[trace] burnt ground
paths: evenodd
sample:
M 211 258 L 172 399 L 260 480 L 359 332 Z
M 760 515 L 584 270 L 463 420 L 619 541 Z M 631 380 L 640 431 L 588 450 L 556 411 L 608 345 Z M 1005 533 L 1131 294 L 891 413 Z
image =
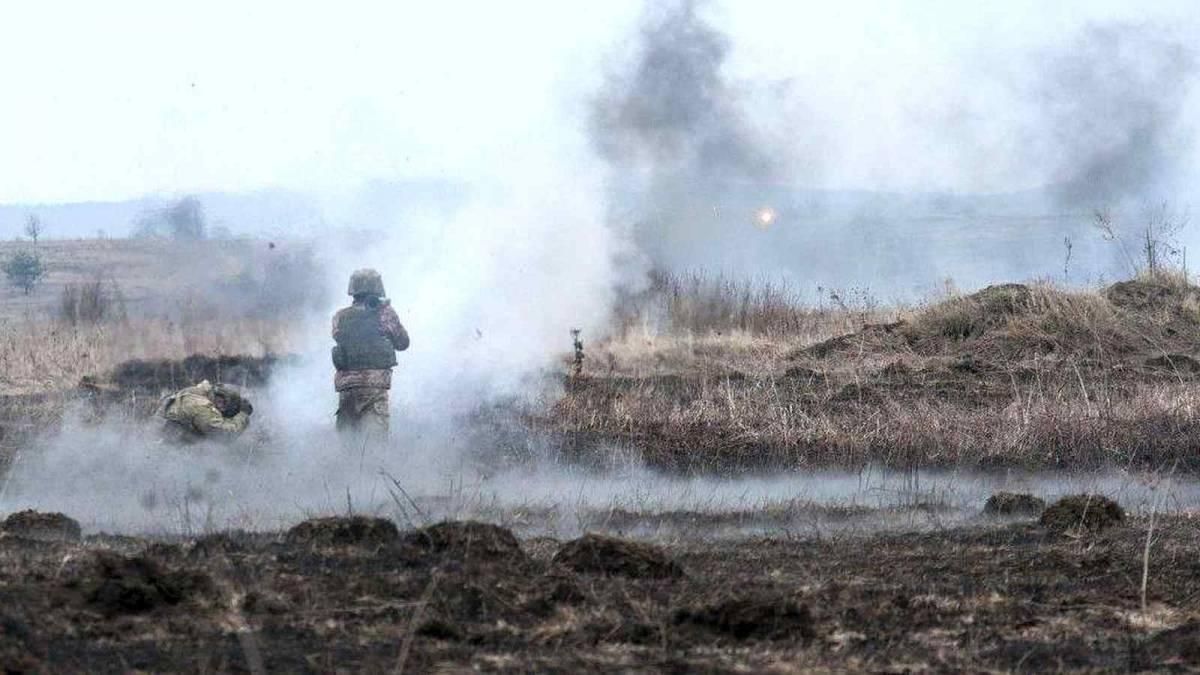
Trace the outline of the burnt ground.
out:
M 1147 521 L 1125 521 L 1099 531 L 1058 532 L 1028 521 L 943 531 L 812 540 L 746 538 L 709 542 L 634 544 L 597 536 L 568 543 L 544 538 L 521 540 L 492 525 L 446 523 L 414 532 L 364 518 L 318 520 L 283 534 L 221 533 L 190 541 L 155 541 L 130 537 L 88 536 L 81 542 L 33 540 L 10 533 L 0 537 L 0 667 L 8 671 L 246 671 L 269 672 L 437 671 L 578 672 L 603 669 L 639 672 L 793 672 L 820 669 L 886 672 L 928 671 L 1171 670 L 1200 665 L 1200 529 L 1189 517 L 1172 516 L 1156 522 L 1145 613 L 1139 595 Z

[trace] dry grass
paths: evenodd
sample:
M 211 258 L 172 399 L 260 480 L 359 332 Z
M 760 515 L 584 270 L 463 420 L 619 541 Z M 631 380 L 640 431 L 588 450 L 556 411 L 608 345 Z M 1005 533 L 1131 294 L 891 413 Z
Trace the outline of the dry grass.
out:
M 651 332 L 675 335 L 705 336 L 737 333 L 795 341 L 809 335 L 838 334 L 854 330 L 863 323 L 894 315 L 897 310 L 880 308 L 872 296 L 861 290 L 842 291 L 820 288 L 816 289 L 815 302 L 810 302 L 800 290 L 784 280 L 733 279 L 699 272 L 681 275 L 658 272 L 650 275 L 650 285 L 645 291 L 625 298 L 618 310 L 616 335 Z
M 183 311 L 212 316 L 251 316 L 268 318 L 285 310 L 294 310 L 320 297 L 322 289 L 313 287 L 323 279 L 311 246 L 303 242 L 270 242 L 250 240 L 205 240 L 186 242 L 158 239 L 107 239 L 99 240 L 45 240 L 36 245 L 26 242 L 0 242 L 0 260 L 6 260 L 16 251 L 31 250 L 41 257 L 48 273 L 29 296 L 7 284 L 0 284 L 0 318 L 40 320 L 58 313 L 66 290 L 100 283 L 119 297 L 131 317 L 180 316 Z
M 1200 470 L 1192 449 L 1200 442 L 1200 399 L 1190 382 L 1200 377 L 1200 362 L 1191 357 L 1200 341 L 1200 290 L 1172 278 L 1136 279 L 1097 291 L 1065 291 L 1046 284 L 996 286 L 971 295 L 958 295 L 912 310 L 862 312 L 797 307 L 781 314 L 805 318 L 794 333 L 778 332 L 773 321 L 678 322 L 686 328 L 665 334 L 626 332 L 592 350 L 584 378 L 574 379 L 566 395 L 541 422 L 578 440 L 577 453 L 615 441 L 635 445 L 651 465 L 717 471 L 733 468 L 848 466 L 881 463 L 894 466 L 1076 468 L 1179 466 L 1181 470 Z M 721 332 L 715 328 L 732 324 L 765 327 Z
M 128 359 L 181 359 L 192 354 L 243 354 L 257 356 L 272 353 L 287 353 L 289 346 L 289 325 L 281 321 L 261 319 L 216 320 L 183 324 L 165 319 L 132 319 L 120 322 L 71 325 L 54 321 L 19 320 L 0 323 L 0 395 L 30 394 L 74 387 L 83 376 L 102 374 Z

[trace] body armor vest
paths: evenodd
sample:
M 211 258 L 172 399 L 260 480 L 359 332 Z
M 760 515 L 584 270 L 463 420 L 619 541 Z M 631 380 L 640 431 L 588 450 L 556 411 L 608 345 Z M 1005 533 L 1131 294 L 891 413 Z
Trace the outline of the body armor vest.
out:
M 334 367 L 338 370 L 365 370 L 388 369 L 398 365 L 393 344 L 383 332 L 378 311 L 358 306 L 353 306 L 343 311 L 339 318 L 337 346 L 333 350 Z

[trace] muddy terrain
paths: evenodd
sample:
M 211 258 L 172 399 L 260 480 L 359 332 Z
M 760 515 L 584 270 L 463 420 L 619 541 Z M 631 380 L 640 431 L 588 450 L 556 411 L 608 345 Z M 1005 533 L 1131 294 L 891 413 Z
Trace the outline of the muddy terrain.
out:
M 153 671 L 289 672 L 432 671 L 580 672 L 601 669 L 641 672 L 793 672 L 817 670 L 917 671 L 1182 670 L 1200 664 L 1200 531 L 1188 516 L 1159 517 L 1154 525 L 1144 604 L 1141 596 L 1147 520 L 1116 519 L 1099 503 L 1089 519 L 1027 517 L 960 529 L 826 538 L 746 537 L 717 541 L 637 541 L 594 533 L 567 542 L 541 537 L 519 539 L 506 528 L 474 522 L 445 522 L 418 529 L 399 529 L 392 521 L 356 516 L 313 519 L 280 533 L 223 532 L 185 541 L 97 535 L 82 538 L 66 519 L 45 514 L 19 514 L 6 522 L 0 543 L 0 665 L 6 672 Z

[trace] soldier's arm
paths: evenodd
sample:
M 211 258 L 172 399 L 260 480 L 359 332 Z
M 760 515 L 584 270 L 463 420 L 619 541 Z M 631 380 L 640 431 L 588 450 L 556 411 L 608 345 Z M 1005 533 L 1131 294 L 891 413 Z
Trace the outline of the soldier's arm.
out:
M 390 340 L 395 350 L 400 351 L 406 350 L 410 344 L 410 340 L 407 332 L 394 309 L 389 305 L 382 308 L 380 312 L 380 317 L 384 333 Z
M 334 314 L 332 321 L 332 329 L 331 333 L 333 338 L 336 342 L 337 338 L 338 340 L 340 319 L 341 312 L 340 311 Z
M 237 435 L 243 432 L 248 426 L 249 416 L 246 412 L 240 411 L 232 417 L 225 418 L 215 406 L 204 406 L 194 410 L 191 422 L 197 431 L 207 435 L 212 434 L 222 434 Z

